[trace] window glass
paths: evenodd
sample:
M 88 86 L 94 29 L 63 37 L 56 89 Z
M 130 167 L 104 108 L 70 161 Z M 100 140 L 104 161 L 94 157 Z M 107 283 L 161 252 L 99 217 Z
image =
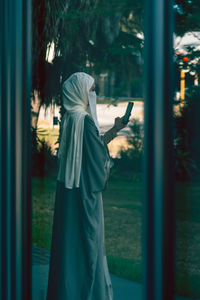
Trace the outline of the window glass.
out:
M 199 99 L 200 89 L 199 80 L 200 76 L 199 61 L 199 57 L 200 41 L 199 43 L 200 32 L 196 30 L 197 15 L 199 19 L 199 10 L 195 1 L 189 1 L 187 5 L 180 3 L 175 6 L 176 20 L 174 47 L 175 57 L 176 79 L 174 114 L 175 125 L 174 144 L 176 164 L 175 163 L 176 186 L 176 294 L 189 298 L 200 298 L 200 289 L 199 285 L 200 277 L 200 255 L 199 251 L 200 241 L 200 225 L 199 210 L 200 188 L 199 182 L 200 161 L 199 156 L 200 142 L 200 132 L 199 121 L 200 103 Z
M 130 284 L 129 294 L 126 299 L 135 293 L 135 282 L 142 284 L 142 246 L 141 242 L 142 218 L 142 194 L 143 176 L 142 171 L 143 149 L 143 126 L 144 120 L 143 111 L 144 107 L 143 96 L 143 1 L 113 1 L 85 1 L 84 6 L 81 1 L 72 2 L 69 7 L 62 4 L 49 3 L 48 5 L 35 1 L 33 8 L 33 67 L 32 104 L 32 196 L 33 211 L 32 226 L 33 237 L 32 241 L 33 253 L 33 299 L 45 299 L 46 296 L 52 238 L 53 219 L 55 211 L 55 206 L 58 165 L 57 154 L 61 132 L 61 119 L 64 113 L 62 105 L 61 85 L 73 72 L 85 72 L 94 77 L 97 97 L 97 114 L 102 136 L 114 126 L 115 118 L 121 117 L 125 114 L 128 102 L 134 102 L 129 122 L 108 145 L 110 156 L 113 163 L 105 190 L 102 193 L 104 217 L 105 239 L 105 247 L 109 272 L 113 283 L 114 295 L 120 292 L 120 285 L 123 289 L 122 294 L 126 292 L 128 284 Z

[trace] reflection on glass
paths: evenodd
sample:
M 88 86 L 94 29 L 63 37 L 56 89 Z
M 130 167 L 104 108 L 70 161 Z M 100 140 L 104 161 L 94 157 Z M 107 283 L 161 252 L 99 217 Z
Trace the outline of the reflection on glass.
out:
M 200 190 L 200 161 L 199 157 L 200 141 L 200 128 L 199 124 L 200 102 L 199 96 L 200 92 L 199 80 L 200 76 L 199 61 L 199 56 L 200 44 L 199 40 L 200 34 L 193 29 L 196 23 L 195 18 L 191 18 L 190 23 L 187 23 L 188 17 L 187 13 L 188 9 L 195 11 L 194 0 L 186 8 L 180 4 L 176 6 L 176 36 L 174 45 L 175 51 L 176 85 L 176 92 L 174 110 L 175 131 L 174 136 L 176 187 L 176 290 L 176 294 L 194 299 L 200 298 L 200 254 L 199 250 L 200 244 L 200 212 L 199 208 Z M 180 10 L 185 10 L 184 17 Z M 199 16 L 198 9 L 195 14 Z
M 97 113 L 100 126 L 103 134 L 113 126 L 115 118 L 124 115 L 128 101 L 135 101 L 129 125 L 120 131 L 115 139 L 107 145 L 114 162 L 106 189 L 102 194 L 104 211 L 106 252 L 109 270 L 112 275 L 111 279 L 115 282 L 114 287 L 118 286 L 117 276 L 138 282 L 142 282 L 141 232 L 142 196 L 143 117 L 143 59 L 142 55 L 143 47 L 143 3 L 139 1 L 103 1 L 99 4 L 91 1 L 86 1 L 84 6 L 81 0 L 75 4 L 65 5 L 49 3 L 48 7 L 37 5 L 33 7 L 34 18 L 33 31 L 33 81 L 32 104 L 32 140 L 33 150 L 32 180 L 33 218 L 32 222 L 33 240 L 33 299 L 45 299 L 49 266 L 50 251 L 52 242 L 52 230 L 56 192 L 57 164 L 57 151 L 59 146 L 60 132 L 60 121 L 63 114 L 61 91 L 61 85 L 72 73 L 82 71 L 92 75 L 95 79 L 96 85 L 95 89 L 98 96 Z M 132 290 L 134 295 L 134 284 Z
M 108 146 L 114 161 L 114 166 L 111 171 L 110 178 L 107 189 L 103 194 L 105 217 L 106 245 L 109 267 L 112 273 L 125 278 L 139 282 L 142 280 L 141 261 L 141 217 L 142 209 L 141 205 L 142 197 L 142 163 L 143 145 L 142 141 L 143 137 L 143 102 L 138 101 L 134 101 L 135 104 L 132 113 L 131 120 L 128 127 L 120 131 L 117 136 Z M 98 110 L 103 124 L 108 126 L 115 115 L 123 115 L 126 108 L 127 102 L 121 102 L 115 107 L 107 107 L 103 104 L 99 104 Z
M 108 265 L 110 273 L 127 279 L 139 282 L 142 282 L 141 231 L 141 219 L 142 209 L 141 205 L 142 197 L 142 176 L 141 169 L 142 163 L 143 145 L 142 141 L 143 135 L 143 103 L 140 101 L 135 101 L 134 109 L 131 116 L 129 126 L 124 128 L 119 132 L 117 137 L 108 144 L 109 149 L 114 161 L 114 166 L 111 170 L 110 177 L 106 190 L 103 193 L 103 199 L 105 226 L 105 240 Z M 32 277 L 36 292 L 38 289 L 45 295 L 45 288 L 40 287 L 40 283 L 36 280 L 47 280 L 48 266 L 51 242 L 52 227 L 56 186 L 56 174 L 49 169 L 44 177 L 33 177 L 33 256 L 34 270 L 38 268 L 37 272 L 41 277 Z M 126 110 L 127 102 L 121 102 L 115 107 L 104 104 L 97 103 L 97 112 L 102 134 L 110 128 L 113 124 L 115 116 L 122 116 Z M 38 122 L 38 136 L 40 140 L 46 139 L 50 145 L 51 139 L 56 141 L 58 137 L 58 129 L 54 124 L 53 128 L 44 128 L 44 118 L 48 123 L 48 118 L 52 119 L 52 115 L 47 113 L 45 119 L 42 110 Z M 44 152 L 39 154 L 41 157 L 40 166 L 41 170 L 37 168 L 37 172 L 45 173 L 43 164 L 48 160 L 55 167 L 57 166 L 53 155 L 42 148 Z

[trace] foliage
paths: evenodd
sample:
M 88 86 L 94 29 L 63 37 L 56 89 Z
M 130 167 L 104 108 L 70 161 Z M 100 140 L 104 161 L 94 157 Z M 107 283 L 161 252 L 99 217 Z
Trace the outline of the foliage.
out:
M 200 145 L 200 130 L 199 123 L 200 101 L 199 97 L 200 91 L 200 87 L 192 87 L 188 93 L 187 101 L 181 109 L 179 114 L 174 114 L 174 123 L 175 127 L 174 136 L 174 145 L 175 167 L 175 171 L 176 179 L 182 181 L 187 181 L 192 179 L 199 173 L 200 167 L 199 149 Z M 132 120 L 130 125 L 131 133 L 127 136 L 127 140 L 129 147 L 128 149 L 121 148 L 119 152 L 120 158 L 115 159 L 115 165 L 111 173 L 111 177 L 116 178 L 116 174 L 122 174 L 122 176 L 126 175 L 131 180 L 137 176 L 133 176 L 137 173 L 141 180 L 142 165 L 143 161 L 143 154 L 144 150 L 143 146 L 144 128 L 137 120 Z
M 53 155 L 51 146 L 43 139 L 39 139 L 38 135 L 37 134 L 37 130 L 33 128 L 32 131 L 32 176 L 38 176 L 42 177 L 55 173 L 57 166 L 57 159 L 55 155 Z
M 143 2 L 138 0 L 133 1 L 127 0 L 123 1 L 119 0 L 79 0 L 75 1 L 69 0 L 44 1 L 34 0 L 33 3 L 33 81 L 32 90 L 38 90 L 42 103 L 48 106 L 54 97 L 57 104 L 61 105 L 60 92 L 60 84 L 72 73 L 76 71 L 85 71 L 98 73 L 104 70 L 114 70 L 119 72 L 117 85 L 121 80 L 120 73 L 124 74 L 123 79 L 124 82 L 129 81 L 133 74 L 134 70 L 139 70 L 138 74 L 142 74 L 138 63 L 134 58 L 141 49 L 141 40 L 136 37 L 136 34 L 143 31 Z M 55 48 L 55 57 L 51 65 L 46 60 L 46 51 L 52 42 L 54 42 Z
M 186 144 L 187 130 L 182 130 L 179 134 L 180 134 L 180 136 L 175 138 L 174 144 L 175 152 L 175 166 L 176 178 L 179 180 L 183 181 L 188 180 L 192 177 L 193 173 L 193 172 L 197 170 L 197 167 L 195 162 L 192 158 L 191 151 L 188 149 L 186 149 Z
M 120 158 L 114 158 L 114 165 L 112 169 L 111 170 L 110 176 L 111 180 L 115 180 L 117 179 L 129 181 L 141 181 L 142 179 L 142 172 L 143 150 L 143 125 L 137 120 L 131 120 L 129 126 L 131 130 L 131 134 L 127 135 L 127 140 L 129 147 L 130 148 L 126 149 L 122 146 L 119 152 L 119 154 Z
M 187 54 L 179 54 L 175 55 L 175 62 L 177 73 L 177 87 L 179 90 L 180 82 L 180 70 L 185 70 L 186 85 L 184 106 L 180 110 L 180 114 L 174 116 L 175 120 L 175 130 L 176 130 L 174 142 L 175 156 L 175 161 L 176 163 L 175 168 L 176 172 L 176 176 L 178 180 L 188 180 L 193 177 L 193 175 L 199 172 L 200 163 L 198 157 L 197 150 L 199 146 L 198 141 L 200 138 L 200 133 L 198 130 L 199 127 L 198 122 L 198 116 L 200 109 L 200 104 L 199 97 L 200 89 L 198 86 L 194 86 L 194 73 L 200 78 L 200 51 L 192 46 L 188 46 L 186 49 Z M 187 55 L 188 61 L 184 62 L 182 58 Z
M 200 31 L 200 25 L 199 21 L 200 17 L 200 11 L 199 0 L 176 0 L 174 6 L 176 21 L 176 34 L 180 36 L 184 35 L 186 32 L 193 31 Z
M 59 106 L 61 104 L 60 89 L 60 84 L 72 73 L 76 71 L 84 71 L 93 72 L 97 74 L 103 71 L 116 71 L 116 86 L 121 87 L 122 92 L 131 81 L 133 77 L 142 79 L 142 63 L 136 60 L 140 54 L 142 58 L 143 44 L 143 40 L 137 37 L 137 33 L 144 33 L 144 1 L 138 0 L 75 0 L 33 0 L 33 80 L 32 89 L 38 91 L 41 99 L 42 104 L 49 105 L 53 98 Z M 199 31 L 199 22 L 200 10 L 198 0 L 175 0 L 174 9 L 176 17 L 176 34 L 181 35 L 189 31 Z M 55 49 L 55 57 L 52 64 L 46 61 L 46 51 L 54 41 Z
M 122 161 L 121 167 L 129 167 L 137 173 L 142 171 L 142 167 L 143 149 L 143 133 L 144 135 L 143 129 L 143 125 L 138 121 L 134 119 L 130 123 L 129 127 L 131 130 L 131 134 L 127 136 L 127 140 L 129 147 L 126 151 L 123 147 L 122 147 L 119 153 Z
M 175 137 L 174 142 L 176 165 L 176 175 L 178 179 L 183 180 L 188 180 L 195 174 L 199 173 L 200 167 L 199 151 L 200 135 L 199 121 L 200 103 L 199 95 L 200 93 L 200 87 L 194 86 L 189 88 L 184 106 L 180 110 L 180 114 L 175 116 Z
M 185 49 L 186 53 L 185 54 L 177 53 L 174 55 L 174 59 L 176 75 L 176 87 L 178 91 L 180 88 L 180 71 L 184 69 L 185 74 L 186 84 L 186 93 L 189 86 L 193 90 L 195 74 L 196 75 L 200 78 L 200 50 L 194 46 L 186 46 Z M 184 56 L 188 58 L 188 61 L 184 62 L 183 60 Z M 189 90 L 189 93 L 193 92 L 192 91 Z M 190 98 L 190 93 L 189 96 Z

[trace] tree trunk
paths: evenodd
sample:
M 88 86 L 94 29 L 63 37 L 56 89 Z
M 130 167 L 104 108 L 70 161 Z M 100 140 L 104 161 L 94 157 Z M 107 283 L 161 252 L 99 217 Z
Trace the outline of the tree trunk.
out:
M 37 127 L 38 119 L 41 106 L 41 97 L 40 99 L 39 94 L 37 90 L 34 90 L 34 94 L 32 98 L 31 99 L 31 124 L 34 129 L 38 128 Z

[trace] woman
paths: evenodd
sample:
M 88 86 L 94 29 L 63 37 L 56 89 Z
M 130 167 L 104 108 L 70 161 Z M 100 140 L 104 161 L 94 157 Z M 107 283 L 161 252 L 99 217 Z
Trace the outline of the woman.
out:
M 62 129 L 61 141 L 58 154 L 58 160 L 59 164 L 53 224 L 50 262 L 47 295 L 46 300 L 113 300 L 113 291 L 107 264 L 104 240 L 104 222 L 102 196 L 101 192 L 105 189 L 106 184 L 112 164 L 107 145 L 125 125 L 122 122 L 122 118 L 116 118 L 114 126 L 101 137 L 96 112 L 96 95 L 94 90 L 95 86 L 94 79 L 89 75 L 82 72 L 72 74 L 64 83 L 62 87 L 63 105 L 66 111 L 63 117 L 61 129 Z

